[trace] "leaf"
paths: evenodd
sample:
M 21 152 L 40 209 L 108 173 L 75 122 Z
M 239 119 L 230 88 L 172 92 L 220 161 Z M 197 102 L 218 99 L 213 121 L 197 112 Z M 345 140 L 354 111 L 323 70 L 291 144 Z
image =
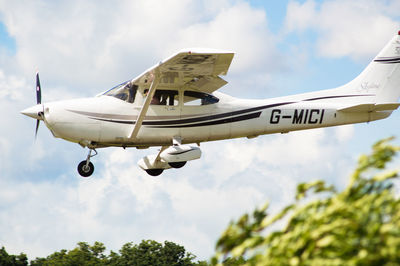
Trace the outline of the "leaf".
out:
M 335 191 L 335 188 L 332 186 L 326 186 L 324 181 L 320 180 L 318 180 L 308 183 L 302 183 L 298 185 L 297 190 L 296 196 L 296 200 L 300 200 L 304 198 L 306 194 L 309 190 L 314 189 L 315 194 L 316 193 L 323 192 L 331 192 Z

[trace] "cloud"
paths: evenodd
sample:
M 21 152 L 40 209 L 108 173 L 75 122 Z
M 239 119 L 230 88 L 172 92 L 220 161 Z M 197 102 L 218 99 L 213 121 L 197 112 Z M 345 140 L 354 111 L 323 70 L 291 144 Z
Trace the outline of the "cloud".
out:
M 292 200 L 297 181 L 310 181 L 316 178 L 336 178 L 337 171 L 333 168 L 338 162 L 345 161 L 344 166 L 351 164 L 339 151 L 346 142 L 329 141 L 330 134 L 324 130 L 315 130 L 307 132 L 296 132 L 285 135 L 262 137 L 252 140 L 241 139 L 217 143 L 206 143 L 202 145 L 203 159 L 188 163 L 184 168 L 177 170 L 169 170 L 159 177 L 150 177 L 135 164 L 142 156 L 157 151 L 149 150 L 141 152 L 120 149 L 102 150 L 100 157 L 95 157 L 96 170 L 94 176 L 88 179 L 79 178 L 70 162 L 61 166 L 68 173 L 38 182 L 2 179 L 0 186 L 2 208 L 0 220 L 7 221 L 8 226 L 2 226 L 0 241 L 12 252 L 26 251 L 30 256 L 43 256 L 62 248 L 71 248 L 79 241 L 103 241 L 109 249 L 117 250 L 128 241 L 138 242 L 142 239 L 171 240 L 181 244 L 204 260 L 212 253 L 215 240 L 231 219 L 237 217 L 245 211 L 251 211 L 255 205 L 260 205 L 267 199 L 274 200 L 274 210 Z M 326 176 L 319 176 L 323 171 Z
M 3 1 L 0 12 L 11 36 L 15 38 L 18 47 L 15 59 L 26 75 L 33 73 L 36 66 L 46 76 L 51 85 L 61 86 L 56 80 L 63 80 L 65 85 L 77 88 L 86 88 L 87 94 L 104 90 L 118 82 L 133 78 L 147 68 L 175 52 L 186 47 L 201 46 L 233 50 L 239 53 L 231 71 L 236 72 L 257 68 L 259 71 L 271 57 L 275 55 L 273 41 L 268 30 L 265 12 L 253 8 L 247 3 L 239 1 L 234 4 L 223 1 L 215 1 L 212 5 L 220 9 L 210 9 L 208 0 L 204 2 L 171 0 L 160 3 L 155 1 L 120 1 L 116 3 L 105 3 L 98 5 L 96 1 L 51 2 L 32 3 L 28 1 L 17 2 Z
M 27 85 L 25 80 L 20 78 L 13 75 L 5 75 L 4 71 L 0 68 L 0 100 L 4 100 L 5 99 L 9 100 L 14 101 L 20 100 L 24 96 L 23 92 L 26 91 Z
M 120 1 L 116 3 L 105 3 L 98 5 L 96 1 L 75 1 L 54 3 L 45 1 L 40 3 L 4 1 L 0 8 L 3 20 L 11 35 L 16 41 L 18 47 L 15 57 L 8 57 L 8 62 L 16 62 L 20 70 L 29 78 L 37 67 L 42 74 L 42 81 L 48 83 L 43 88 L 67 88 L 74 91 L 79 91 L 81 95 L 92 95 L 105 90 L 118 83 L 134 77 L 161 60 L 184 48 L 193 47 L 208 47 L 235 51 L 236 55 L 230 71 L 231 80 L 238 76 L 237 87 L 250 86 L 256 88 L 260 86 L 260 79 L 264 80 L 273 72 L 277 72 L 284 64 L 279 51 L 275 48 L 276 40 L 269 30 L 265 11 L 251 7 L 249 3 L 242 1 L 232 3 L 228 1 L 203 2 L 170 0 L 161 3 L 153 1 Z M 236 85 L 230 90 L 236 92 Z
M 274 42 L 273 38 L 268 29 L 265 11 L 253 9 L 248 3 L 243 3 L 239 2 L 238 4 L 225 9 L 218 13 L 213 20 L 202 23 L 197 23 L 183 29 L 179 33 L 178 45 L 183 47 L 190 46 L 214 47 L 222 49 L 228 49 L 236 52 L 235 61 L 230 71 L 234 73 L 256 68 L 265 68 L 268 57 L 273 56 Z
M 302 31 L 306 30 L 312 26 L 315 20 L 316 15 L 317 17 L 316 5 L 315 1 L 307 1 L 302 4 L 295 1 L 290 1 L 287 7 L 286 22 L 286 30 L 290 32 L 293 31 Z
M 397 31 L 400 25 L 391 7 L 399 4 L 394 1 L 388 1 L 384 2 L 375 0 L 361 0 L 351 1 L 337 0 L 325 1 L 318 4 L 314 0 L 309 0 L 301 4 L 295 1 L 289 3 L 286 18 L 286 29 L 288 33 L 293 32 L 303 32 L 308 29 L 318 31 L 317 50 L 322 56 L 331 57 L 340 57 L 349 56 L 354 59 L 361 60 L 369 59 L 377 53 Z
M 344 142 L 349 140 L 353 137 L 355 132 L 354 125 L 343 125 L 345 126 L 340 126 L 335 128 L 335 133 L 336 137 L 339 142 Z

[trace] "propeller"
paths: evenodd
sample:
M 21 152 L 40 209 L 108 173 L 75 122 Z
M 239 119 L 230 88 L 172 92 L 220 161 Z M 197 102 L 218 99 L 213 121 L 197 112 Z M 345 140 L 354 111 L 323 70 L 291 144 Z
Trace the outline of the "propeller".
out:
M 40 120 L 44 120 L 45 119 L 44 112 L 44 107 L 42 103 L 41 102 L 41 87 L 40 83 L 39 74 L 40 73 L 36 72 L 36 100 L 37 104 L 21 111 L 21 113 L 32 118 L 36 119 L 35 140 L 36 140 L 37 135 L 40 123 Z
M 36 95 L 37 105 L 41 105 L 41 88 L 39 76 L 39 72 L 36 72 Z M 40 123 L 40 121 L 38 118 L 36 122 L 35 136 L 35 140 L 36 140 L 39 127 Z M 39 116 L 43 117 L 43 111 L 38 113 Z

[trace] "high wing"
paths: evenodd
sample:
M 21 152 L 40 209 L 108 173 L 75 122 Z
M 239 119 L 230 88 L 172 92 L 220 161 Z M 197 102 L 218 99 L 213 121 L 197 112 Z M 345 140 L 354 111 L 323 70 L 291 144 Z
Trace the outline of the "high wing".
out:
M 129 137 L 132 140 L 136 138 L 140 129 L 144 118 L 146 114 L 152 98 L 156 89 L 166 89 L 171 88 L 179 90 L 182 89 L 187 89 L 210 93 L 218 89 L 228 82 L 219 77 L 219 75 L 226 75 L 233 58 L 234 53 L 214 50 L 190 50 L 182 51 L 176 54 L 148 70 L 130 82 L 132 84 L 142 89 L 149 88 L 148 94 L 145 101 L 142 106 L 134 127 Z
M 151 68 L 132 80 L 131 83 L 143 88 L 149 87 L 151 83 L 154 79 L 158 79 L 157 89 L 187 89 L 210 93 L 225 85 L 227 82 L 218 76 L 221 75 L 226 75 L 234 55 L 234 52 L 206 49 L 195 49 L 191 50 L 184 50 L 170 57 Z

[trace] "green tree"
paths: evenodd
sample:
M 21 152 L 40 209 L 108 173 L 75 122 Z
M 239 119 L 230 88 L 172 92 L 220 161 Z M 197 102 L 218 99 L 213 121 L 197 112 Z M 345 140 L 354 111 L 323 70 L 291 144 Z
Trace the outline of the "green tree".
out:
M 24 253 L 20 253 L 19 255 L 9 255 L 4 247 L 3 246 L 0 250 L 0 266 L 23 266 L 28 265 L 28 259 L 27 257 Z
M 202 261 L 194 262 L 195 256 L 192 254 L 186 252 L 184 247 L 176 244 L 172 242 L 166 241 L 162 244 L 152 240 L 143 240 L 138 246 L 131 243 L 124 244 L 118 254 L 117 252 L 111 251 L 108 257 L 104 253 L 106 248 L 102 243 L 96 242 L 91 246 L 84 242 L 79 242 L 73 250 L 68 251 L 64 249 L 58 252 L 55 252 L 45 258 L 37 258 L 31 262 L 31 265 L 36 266 L 48 266 L 53 265 L 57 266 L 90 265 L 106 265 L 117 266 L 130 265 L 179 266 L 185 266 L 196 265 L 205 266 L 208 264 Z
M 37 266 L 58 265 L 105 265 L 107 261 L 107 257 L 104 255 L 105 247 L 101 242 L 96 242 L 91 246 L 84 242 L 78 242 L 77 247 L 70 251 L 64 249 L 58 252 L 52 254 L 45 258 L 36 258 L 35 260 L 31 261 L 31 265 Z
M 334 186 L 328 186 L 322 181 L 300 184 L 297 188 L 296 201 L 275 215 L 267 214 L 268 204 L 254 211 L 252 215 L 246 214 L 230 224 L 217 242 L 216 253 L 211 262 L 222 264 L 225 258 L 236 259 L 244 256 L 247 260 L 242 264 L 251 265 L 400 265 L 400 200 L 393 187 L 393 179 L 398 177 L 398 171 L 388 171 L 384 169 L 400 149 L 398 146 L 394 146 L 389 143 L 390 139 L 385 139 L 374 144 L 372 153 L 368 156 L 361 156 L 357 167 L 351 176 L 349 184 L 343 191 L 338 191 Z M 279 222 L 285 224 L 281 230 L 274 230 L 270 227 Z M 313 200 L 307 197 L 311 190 L 315 193 Z
M 203 262 L 194 263 L 195 256 L 190 253 L 186 252 L 184 247 L 168 241 L 164 241 L 164 245 L 153 240 L 144 240 L 138 245 L 133 245 L 132 243 L 128 243 L 123 246 L 120 251 L 120 255 L 118 258 L 115 253 L 111 256 L 113 257 L 111 265 L 138 265 L 142 266 L 149 265 L 181 266 L 185 265 L 204 265 Z

